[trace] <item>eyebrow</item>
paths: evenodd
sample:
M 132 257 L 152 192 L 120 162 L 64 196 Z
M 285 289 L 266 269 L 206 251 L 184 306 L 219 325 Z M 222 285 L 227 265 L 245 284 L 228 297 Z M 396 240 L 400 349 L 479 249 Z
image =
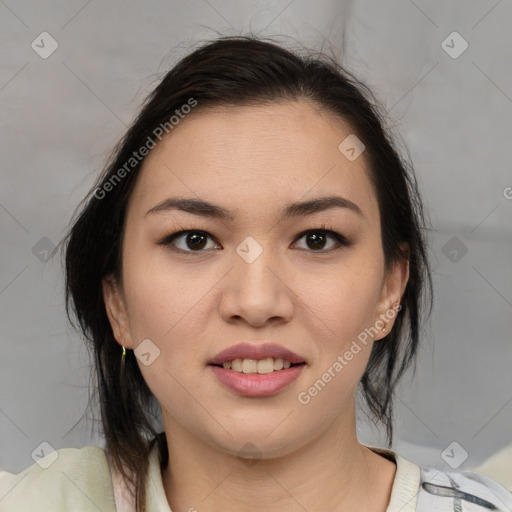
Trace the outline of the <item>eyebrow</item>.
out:
M 235 221 L 235 215 L 228 210 L 220 206 L 205 201 L 192 198 L 174 198 L 170 197 L 162 201 L 147 211 L 145 215 L 159 213 L 171 210 L 178 210 L 205 217 L 228 221 Z M 281 211 L 280 220 L 285 220 L 291 218 L 310 215 L 330 209 L 335 208 L 343 208 L 353 212 L 363 218 L 365 217 L 363 213 L 357 204 L 345 198 L 338 196 L 325 196 L 306 201 L 289 203 Z

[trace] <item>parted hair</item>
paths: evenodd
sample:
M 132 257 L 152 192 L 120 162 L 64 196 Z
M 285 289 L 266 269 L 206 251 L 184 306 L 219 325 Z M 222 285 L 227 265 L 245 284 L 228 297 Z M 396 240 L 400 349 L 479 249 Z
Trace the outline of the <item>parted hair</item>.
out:
M 137 512 L 145 512 L 146 486 L 150 451 L 157 442 L 161 467 L 166 467 L 169 458 L 165 435 L 154 426 L 159 405 L 142 376 L 133 351 L 126 351 L 125 363 L 121 364 L 121 348 L 115 339 L 106 312 L 101 283 L 109 275 L 121 279 L 122 242 L 127 206 L 144 159 L 136 162 L 127 170 L 126 164 L 137 150 L 155 138 L 155 131 L 192 98 L 197 104 L 193 111 L 218 106 L 255 105 L 286 101 L 305 100 L 321 111 L 337 116 L 349 125 L 352 131 L 364 144 L 370 178 L 377 197 L 381 222 L 382 245 L 386 269 L 402 257 L 409 260 L 409 278 L 401 300 L 401 309 L 390 332 L 382 342 L 374 343 L 366 369 L 358 385 L 371 418 L 384 425 L 389 448 L 393 438 L 393 405 L 396 385 L 408 368 L 415 365 L 422 323 L 432 312 L 432 280 L 427 254 L 425 215 L 413 168 L 400 152 L 395 138 L 387 124 L 387 116 L 368 87 L 333 58 L 319 52 L 288 49 L 272 40 L 248 36 L 227 36 L 208 41 L 184 57 L 167 72 L 143 103 L 137 116 L 114 149 L 92 189 L 78 206 L 62 243 L 65 262 L 66 309 L 69 320 L 85 337 L 93 362 L 93 389 L 99 405 L 107 456 L 122 474 L 134 497 Z

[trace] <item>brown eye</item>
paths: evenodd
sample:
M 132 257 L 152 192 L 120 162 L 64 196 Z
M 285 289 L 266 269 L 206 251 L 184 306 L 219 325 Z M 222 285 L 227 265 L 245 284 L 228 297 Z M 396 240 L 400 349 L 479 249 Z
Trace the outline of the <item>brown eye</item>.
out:
M 201 231 L 185 230 L 169 235 L 162 240 L 157 244 L 166 246 L 171 245 L 177 248 L 177 250 L 185 252 L 203 252 L 207 245 L 208 239 L 212 237 L 208 233 Z M 176 242 L 176 241 L 181 242 L 181 247 Z
M 344 236 L 332 231 L 319 229 L 321 230 L 310 230 L 303 233 L 298 238 L 305 238 L 306 244 L 306 249 L 310 249 L 314 252 L 329 252 L 337 249 L 341 246 L 350 245 Z M 334 241 L 334 245 L 326 249 L 325 247 L 330 237 Z
M 313 232 L 306 235 L 306 244 L 311 248 L 315 250 L 324 249 L 328 237 L 325 233 Z
M 207 242 L 207 237 L 202 233 L 190 232 L 192 233 L 187 234 L 185 238 L 185 245 L 189 248 L 195 250 L 199 250 L 204 248 Z

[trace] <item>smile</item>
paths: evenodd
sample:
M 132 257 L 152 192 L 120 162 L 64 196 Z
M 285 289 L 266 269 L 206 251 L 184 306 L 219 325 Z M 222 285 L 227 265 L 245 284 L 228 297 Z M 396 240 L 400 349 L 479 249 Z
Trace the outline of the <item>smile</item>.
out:
M 237 372 L 242 372 L 246 374 L 255 374 L 253 373 L 264 374 L 271 373 L 274 371 L 279 371 L 283 369 L 289 369 L 293 364 L 288 360 L 280 358 L 274 358 L 270 357 L 260 360 L 245 358 L 237 358 L 231 361 L 227 361 L 222 364 L 223 369 L 230 369 Z
M 249 397 L 258 397 L 269 396 L 275 394 L 296 380 L 306 365 L 304 362 L 293 364 L 290 361 L 279 358 L 267 358 L 260 360 L 238 358 L 218 365 L 209 365 L 219 382 L 238 394 Z

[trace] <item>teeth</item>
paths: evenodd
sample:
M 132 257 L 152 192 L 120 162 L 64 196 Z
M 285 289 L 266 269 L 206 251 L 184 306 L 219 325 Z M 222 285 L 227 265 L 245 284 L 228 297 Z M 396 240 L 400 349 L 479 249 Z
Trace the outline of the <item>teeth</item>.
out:
M 267 358 L 262 360 L 246 359 L 238 358 L 232 361 L 224 362 L 222 366 L 225 369 L 230 369 L 234 371 L 241 372 L 248 374 L 258 373 L 259 374 L 264 374 L 283 369 L 287 369 L 291 367 L 291 362 L 280 358 L 275 359 L 273 358 Z

